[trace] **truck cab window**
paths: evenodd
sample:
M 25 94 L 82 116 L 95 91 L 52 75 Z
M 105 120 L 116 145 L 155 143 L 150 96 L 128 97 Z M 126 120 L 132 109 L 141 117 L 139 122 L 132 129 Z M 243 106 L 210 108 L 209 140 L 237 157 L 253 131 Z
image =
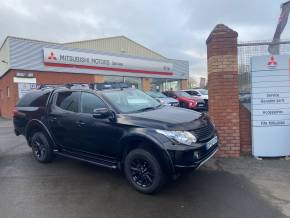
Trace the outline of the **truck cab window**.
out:
M 95 108 L 96 109 L 105 108 L 107 107 L 103 101 L 98 97 L 95 95 L 91 93 L 84 92 L 82 93 L 81 102 L 81 109 L 82 113 L 87 113 L 92 114 Z
M 57 95 L 56 106 L 64 110 L 70 111 L 73 112 L 78 112 L 79 96 L 79 92 L 74 92 L 68 91 L 66 92 L 59 92 Z

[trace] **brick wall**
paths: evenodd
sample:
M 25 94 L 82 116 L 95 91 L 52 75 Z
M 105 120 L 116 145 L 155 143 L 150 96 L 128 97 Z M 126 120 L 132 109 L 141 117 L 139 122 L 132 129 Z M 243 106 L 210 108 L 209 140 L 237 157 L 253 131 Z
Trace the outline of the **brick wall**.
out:
M 7 74 L 0 79 L 0 88 L 1 92 L 0 101 L 0 116 L 7 118 L 11 118 L 13 114 L 12 112 L 18 100 L 18 87 L 16 83 L 13 83 L 13 78 L 16 74 L 15 70 L 10 70 Z M 33 72 L 38 84 L 55 84 L 78 83 L 91 83 L 95 82 L 95 75 L 81 74 L 64 73 L 54 72 Z M 7 86 L 10 90 L 10 97 L 7 97 Z M 96 78 L 100 80 L 102 78 Z
M 57 84 L 76 83 L 94 83 L 95 79 L 95 75 L 85 74 L 77 74 L 69 73 L 51 72 L 35 72 L 34 75 L 36 78 L 38 84 Z
M 249 110 L 245 108 L 241 103 L 240 105 L 240 136 L 241 150 L 241 154 L 244 155 L 250 155 L 252 150 L 251 141 L 251 114 Z
M 105 79 L 103 75 L 95 75 L 94 78 L 94 82 L 97 83 L 104 83 Z
M 142 87 L 144 91 L 150 91 L 151 89 L 151 80 L 153 79 L 147 78 L 142 78 Z
M 237 41 L 238 33 L 224 25 L 220 24 L 214 28 L 207 40 L 208 79 L 209 99 L 209 114 L 216 126 L 220 140 L 220 145 L 219 156 L 226 156 L 235 157 L 240 156 L 240 117 L 239 110 L 240 112 L 238 93 L 238 74 L 237 51 Z
M 9 71 L 8 73 L 3 76 L 0 80 L 0 88 L 1 92 L 0 101 L 0 116 L 7 118 L 13 117 L 12 116 L 12 112 L 15 105 L 18 100 L 18 89 L 17 84 L 13 83 L 13 77 L 15 76 L 15 72 L 13 71 Z M 7 93 L 7 89 L 9 86 L 9 90 L 10 94 L 8 98 Z
M 181 89 L 183 90 L 188 89 L 188 80 L 181 80 Z

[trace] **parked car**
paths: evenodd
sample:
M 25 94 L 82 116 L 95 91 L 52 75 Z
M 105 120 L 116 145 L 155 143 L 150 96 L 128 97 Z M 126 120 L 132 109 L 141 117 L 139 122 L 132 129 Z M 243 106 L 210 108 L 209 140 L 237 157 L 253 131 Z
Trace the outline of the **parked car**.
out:
M 162 93 L 161 92 L 153 91 L 149 91 L 145 93 L 147 94 L 159 101 L 160 103 L 166 105 L 170 106 L 174 106 L 178 107 L 179 105 L 179 101 L 173 98 L 169 97 L 168 97 Z
M 13 112 L 13 122 L 16 135 L 24 135 L 36 160 L 42 163 L 47 163 L 52 161 L 55 154 L 109 168 L 122 170 L 130 184 L 137 190 L 143 193 L 153 193 L 160 189 L 168 177 L 175 175 L 186 169 L 196 169 L 204 163 L 216 153 L 218 146 L 218 140 L 214 126 L 207 115 L 177 107 L 166 106 L 159 103 L 154 99 L 140 90 L 129 88 L 98 90 L 93 88 L 69 86 L 63 87 L 44 88 L 27 94 L 19 100 Z
M 183 91 L 165 91 L 164 93 L 166 96 L 174 98 L 178 100 L 180 104 L 180 106 L 184 108 L 191 109 L 199 111 L 202 111 L 206 109 L 205 105 L 206 105 L 204 101 L 202 99 L 195 96 L 191 96 L 191 95 Z
M 204 99 L 203 99 L 199 96 L 191 96 L 196 102 L 197 100 L 197 108 L 194 110 L 201 111 L 207 111 L 208 109 L 207 104 Z
M 193 96 L 196 96 L 204 100 L 206 109 L 208 109 L 208 90 L 204 89 L 191 89 L 187 90 L 182 90 Z
M 241 103 L 250 103 L 251 101 L 251 93 L 249 92 L 242 92 L 239 94 L 239 98 Z

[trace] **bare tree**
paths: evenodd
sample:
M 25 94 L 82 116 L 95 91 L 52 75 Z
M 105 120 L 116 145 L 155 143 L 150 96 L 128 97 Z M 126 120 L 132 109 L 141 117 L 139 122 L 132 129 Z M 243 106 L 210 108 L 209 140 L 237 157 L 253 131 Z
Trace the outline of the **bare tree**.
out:
M 190 89 L 197 88 L 199 86 L 198 82 L 196 78 L 191 76 L 190 78 L 189 76 L 189 83 L 188 81 L 189 87 Z

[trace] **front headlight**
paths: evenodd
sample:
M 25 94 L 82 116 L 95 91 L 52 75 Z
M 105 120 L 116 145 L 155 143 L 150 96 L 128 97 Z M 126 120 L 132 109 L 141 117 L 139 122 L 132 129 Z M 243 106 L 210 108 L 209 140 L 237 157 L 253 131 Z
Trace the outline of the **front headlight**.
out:
M 197 140 L 197 139 L 194 135 L 187 131 L 174 131 L 160 130 L 156 130 L 156 132 L 157 132 L 164 135 L 169 138 L 179 143 L 187 145 L 191 145 L 191 144 L 196 142 Z

